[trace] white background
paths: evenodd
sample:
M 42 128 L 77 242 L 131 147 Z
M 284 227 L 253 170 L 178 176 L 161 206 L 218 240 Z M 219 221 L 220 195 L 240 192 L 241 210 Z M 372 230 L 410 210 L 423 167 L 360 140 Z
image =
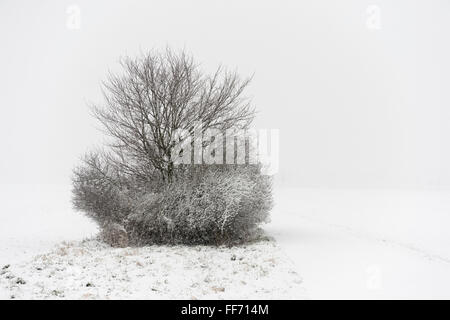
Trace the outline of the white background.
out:
M 115 71 L 120 55 L 133 55 L 150 49 L 185 48 L 209 71 L 221 63 L 246 75 L 254 74 L 254 80 L 248 91 L 260 112 L 254 125 L 260 128 L 280 128 L 281 140 L 279 181 L 284 185 L 296 187 L 445 187 L 450 185 L 450 156 L 449 145 L 450 93 L 448 86 L 450 75 L 450 3 L 444 0 L 418 1 L 336 1 L 330 0 L 282 1 L 4 1 L 0 2 L 0 105 L 1 183 L 67 183 L 78 157 L 102 138 L 89 114 L 87 102 L 101 102 L 100 83 L 109 68 Z M 72 12 L 65 12 L 71 4 L 80 8 L 80 30 L 67 28 Z M 380 29 L 368 28 L 371 13 L 366 11 L 371 4 L 380 8 Z

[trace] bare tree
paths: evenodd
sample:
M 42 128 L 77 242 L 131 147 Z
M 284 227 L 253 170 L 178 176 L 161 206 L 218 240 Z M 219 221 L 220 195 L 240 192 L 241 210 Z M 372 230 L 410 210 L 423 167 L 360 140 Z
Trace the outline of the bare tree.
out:
M 220 67 L 211 75 L 204 74 L 191 56 L 183 52 L 175 52 L 167 48 L 164 53 L 149 53 L 136 58 L 125 57 L 120 61 L 125 73 L 119 75 L 110 73 L 102 88 L 106 104 L 92 107 L 93 114 L 103 125 L 109 135 L 113 138 L 110 151 L 106 154 L 108 162 L 119 167 L 122 171 L 139 176 L 146 176 L 156 169 L 166 181 L 171 181 L 173 174 L 173 153 L 178 144 L 184 144 L 190 135 L 175 136 L 178 129 L 182 129 L 189 133 L 199 130 L 203 132 L 208 129 L 246 129 L 254 117 L 255 113 L 248 99 L 242 95 L 251 78 L 241 79 L 236 72 L 230 72 Z

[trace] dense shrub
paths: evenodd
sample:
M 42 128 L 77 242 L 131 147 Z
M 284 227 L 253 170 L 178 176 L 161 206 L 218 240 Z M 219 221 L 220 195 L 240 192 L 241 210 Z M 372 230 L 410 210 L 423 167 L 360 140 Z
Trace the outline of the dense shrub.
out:
M 105 170 L 104 171 L 91 165 L 87 164 L 76 169 L 74 173 L 72 195 L 73 204 L 76 209 L 83 211 L 86 215 L 94 220 L 102 227 L 112 223 L 122 223 L 131 212 L 132 203 L 132 199 L 126 187 L 122 186 L 117 183 L 118 179 Z
M 258 167 L 244 166 L 240 167 L 228 166 L 221 167 L 207 166 L 185 168 L 178 173 L 176 180 L 153 193 L 149 188 L 136 188 L 130 177 L 120 179 L 120 183 L 116 183 L 120 175 L 105 169 L 105 166 L 87 166 L 76 170 L 74 181 L 74 205 L 100 224 L 103 231 L 104 239 L 108 239 L 108 230 L 118 230 L 108 226 L 120 224 L 127 232 L 128 241 L 136 245 L 159 243 L 210 244 L 232 243 L 245 241 L 259 224 L 266 221 L 272 205 L 271 181 L 269 177 L 261 175 Z
M 161 193 L 142 197 L 130 216 L 128 220 L 128 227 L 132 238 L 151 243 L 225 243 L 245 240 L 257 225 L 267 220 L 269 211 L 272 205 L 270 181 L 268 177 L 262 176 L 247 167 L 238 169 L 220 170 L 206 170 L 197 172 L 195 176 L 189 175 L 178 180 L 170 185 Z
M 244 134 L 255 117 L 256 112 L 245 92 L 252 78 L 242 78 L 237 73 L 220 67 L 212 74 L 205 73 L 190 55 L 183 51 L 179 52 L 167 48 L 164 52 L 151 51 L 136 57 L 125 57 L 121 59 L 122 73 L 109 73 L 106 80 L 102 82 L 103 103 L 90 106 L 93 116 L 99 121 L 108 137 L 107 143 L 102 152 L 86 155 L 84 164 L 75 170 L 73 182 L 73 201 L 75 208 L 84 212 L 98 223 L 102 230 L 102 238 L 113 245 L 160 243 L 229 243 L 245 240 L 260 223 L 266 220 L 272 204 L 270 178 L 261 175 L 259 166 L 229 165 L 201 165 L 196 163 L 210 163 L 210 158 L 221 159 L 218 153 L 221 141 L 215 139 L 221 136 L 228 147 L 233 140 L 236 148 L 227 155 L 225 149 L 223 155 L 227 159 L 234 154 L 234 163 L 238 163 L 238 153 L 245 149 L 245 162 L 249 164 L 253 138 Z M 179 166 L 179 158 L 188 159 L 190 154 L 192 159 Z M 237 138 L 241 132 L 244 139 Z

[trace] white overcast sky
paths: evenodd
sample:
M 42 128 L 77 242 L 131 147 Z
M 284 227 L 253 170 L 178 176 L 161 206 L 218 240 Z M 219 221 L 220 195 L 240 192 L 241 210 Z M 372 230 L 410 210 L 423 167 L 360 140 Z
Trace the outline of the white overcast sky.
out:
M 120 55 L 133 55 L 142 50 L 163 48 L 167 45 L 189 50 L 208 71 L 221 63 L 237 70 L 244 75 L 255 75 L 249 91 L 259 112 L 256 128 L 280 128 L 280 181 L 287 185 L 303 187 L 450 187 L 450 2 L 445 0 L 403 0 L 367 1 L 363 0 L 243 1 L 91 1 L 1 1 L 0 5 L 0 140 L 1 144 L 0 183 L 67 183 L 79 156 L 102 139 L 86 107 L 87 101 L 101 102 L 99 83 L 109 69 L 115 70 Z M 67 27 L 71 4 L 80 9 L 80 30 L 73 30 Z M 380 10 L 379 28 L 373 28 L 371 4 Z

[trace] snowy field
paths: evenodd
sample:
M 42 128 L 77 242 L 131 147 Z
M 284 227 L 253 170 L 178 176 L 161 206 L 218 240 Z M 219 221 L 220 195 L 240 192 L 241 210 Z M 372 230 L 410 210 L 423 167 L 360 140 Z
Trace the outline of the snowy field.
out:
M 59 185 L 0 185 L 0 201 L 1 205 L 0 214 L 0 265 L 15 263 L 29 259 L 39 253 L 43 253 L 51 249 L 57 244 L 63 241 L 79 240 L 93 236 L 98 232 L 94 223 L 72 210 L 71 204 L 70 187 Z
M 450 299 L 450 203 L 450 190 L 334 190 L 312 189 L 284 189 L 277 192 L 277 205 L 272 215 L 273 221 L 266 229 L 275 237 L 280 245 L 296 264 L 311 299 L 330 299 L 334 298 L 351 299 Z
M 11 298 L 24 299 L 32 298 L 47 299 L 198 299 L 300 299 L 305 297 L 301 284 L 302 280 L 294 270 L 291 263 L 281 252 L 274 241 L 267 239 L 249 245 L 230 248 L 222 247 L 192 246 L 151 246 L 139 248 L 112 248 L 96 240 L 91 240 L 61 244 L 49 253 L 39 255 L 30 261 L 7 268 L 0 272 L 0 284 Z
M 276 193 L 276 206 L 272 214 L 272 222 L 264 227 L 277 241 L 262 241 L 242 247 L 229 248 L 191 247 L 157 247 L 112 249 L 94 240 L 97 230 L 95 225 L 70 208 L 70 188 L 58 186 L 18 186 L 1 187 L 2 209 L 0 213 L 0 267 L 11 265 L 0 272 L 0 298 L 67 298 L 182 298 L 191 299 L 214 298 L 359 298 L 363 299 L 450 298 L 450 191 L 442 190 L 333 190 L 311 189 L 278 189 Z
M 137 248 L 112 248 L 96 240 L 94 236 L 97 231 L 94 225 L 70 209 L 70 189 L 61 187 L 49 186 L 35 186 L 28 188 L 17 186 L 3 190 L 5 209 L 1 216 L 0 279 L 0 298 L 31 299 L 217 299 L 303 299 L 305 295 L 301 277 L 297 273 L 291 259 L 287 257 L 272 238 L 263 236 L 259 241 L 231 248 L 202 246 L 153 246 Z M 19 194 L 23 196 L 23 200 L 16 198 Z M 83 241 L 84 236 L 91 239 Z

